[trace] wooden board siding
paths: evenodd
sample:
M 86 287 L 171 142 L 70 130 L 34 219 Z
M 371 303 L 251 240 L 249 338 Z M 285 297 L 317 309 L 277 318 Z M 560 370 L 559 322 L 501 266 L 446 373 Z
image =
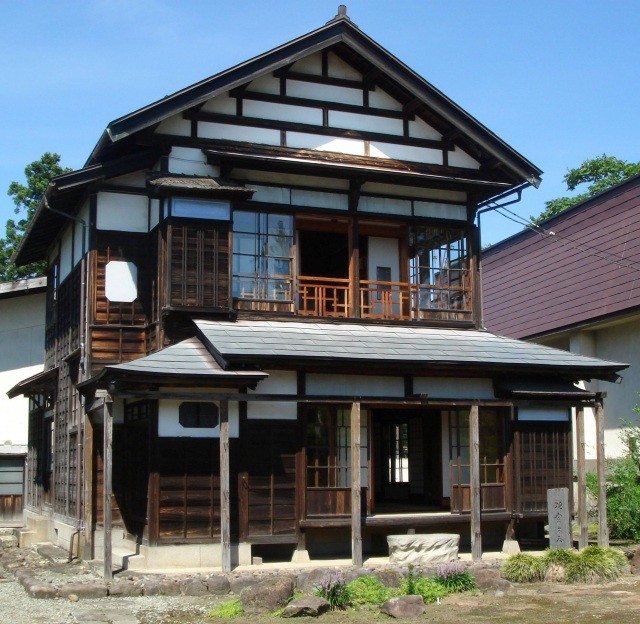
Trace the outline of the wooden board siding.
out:
M 175 222 L 167 225 L 167 249 L 169 269 L 167 304 L 173 307 L 188 307 L 229 310 L 229 230 L 227 225 L 191 221 L 187 222 Z
M 619 314 L 640 307 L 640 283 L 638 269 L 640 265 L 640 249 L 635 240 L 635 234 L 640 228 L 640 175 L 545 222 L 541 227 L 556 234 L 546 237 L 531 231 L 525 231 L 483 252 L 482 271 L 485 324 L 490 331 L 516 338 L 529 338 L 589 321 Z
M 244 447 L 243 457 L 244 471 L 239 475 L 240 513 L 241 536 L 249 540 L 255 537 L 293 535 L 296 530 L 296 453 L 299 447 L 295 423 L 288 421 L 250 420 L 247 425 L 246 435 L 243 441 Z
M 96 250 L 90 253 L 89 319 L 90 330 L 91 368 L 93 373 L 98 372 L 104 365 L 121 363 L 146 355 L 149 349 L 156 349 L 156 329 L 157 314 L 155 307 L 157 277 L 155 273 L 157 258 L 157 240 L 154 234 L 142 234 L 103 232 L 99 231 L 96 235 Z M 138 297 L 132 302 L 112 302 L 107 299 L 105 292 L 105 267 L 111 261 L 123 261 L 132 262 L 137 267 L 138 275 L 137 283 Z
M 515 509 L 518 513 L 547 512 L 547 490 L 551 488 L 569 487 L 571 497 L 572 481 L 571 430 L 569 423 L 514 423 L 514 441 Z
M 81 267 L 79 263 L 58 287 L 54 289 L 54 282 L 51 273 L 48 277 L 48 286 L 46 300 L 45 348 L 45 369 L 55 367 L 67 356 L 79 347 L 80 339 L 80 293 Z
M 199 438 L 156 438 L 153 465 L 150 475 L 149 534 L 151 542 L 179 543 L 189 541 L 209 541 L 220 536 L 220 485 L 219 462 L 219 440 Z M 230 492 L 231 506 L 232 536 L 238 536 L 237 511 L 237 485 L 232 479 Z M 231 474 L 237 471 L 238 451 L 238 440 L 232 440 L 230 444 Z

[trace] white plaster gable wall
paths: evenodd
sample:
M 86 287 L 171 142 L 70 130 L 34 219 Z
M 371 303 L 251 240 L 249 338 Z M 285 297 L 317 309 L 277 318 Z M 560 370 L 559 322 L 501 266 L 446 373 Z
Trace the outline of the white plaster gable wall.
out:
M 5 444 L 18 445 L 27 445 L 28 399 L 21 397 L 9 399 L 5 393 L 17 383 L 43 370 L 44 350 L 45 293 L 14 297 L 0 300 L 0 453 Z
M 142 195 L 122 193 L 100 192 L 98 196 L 97 207 L 97 229 L 101 230 L 124 231 L 128 232 L 147 233 L 149 226 L 149 201 L 147 196 Z
M 169 170 L 171 173 L 192 175 L 209 176 L 219 176 L 219 168 L 208 164 L 205 156 L 201 149 L 173 146 L 169 158 Z

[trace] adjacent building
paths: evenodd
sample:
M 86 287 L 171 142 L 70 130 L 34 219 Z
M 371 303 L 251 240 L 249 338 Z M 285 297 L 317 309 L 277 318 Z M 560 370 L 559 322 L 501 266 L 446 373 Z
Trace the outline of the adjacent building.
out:
M 606 392 L 607 416 L 605 433 L 607 456 L 616 458 L 624 451 L 619 434 L 622 423 L 635 420 L 633 409 L 639 402 L 640 378 L 640 251 L 635 241 L 640 227 L 640 176 L 635 176 L 541 223 L 539 227 L 523 231 L 482 252 L 482 271 L 485 324 L 489 330 L 505 336 L 526 340 L 590 356 L 627 362 L 633 365 L 624 373 L 624 383 L 613 385 L 593 380 L 584 386 L 590 390 Z M 592 419 L 587 419 L 587 459 L 593 464 L 596 454 L 595 432 Z
M 482 204 L 539 183 L 539 169 L 364 33 L 342 12 L 324 26 L 110 123 L 83 168 L 52 181 L 16 257 L 19 263 L 48 260 L 46 371 L 16 385 L 10 393 L 30 395 L 30 456 L 26 505 L 31 528 L 68 545 L 79 535 L 82 556 L 112 556 L 101 534 L 127 536 L 139 552 L 127 560 L 131 568 L 249 563 L 253 553 L 300 558 L 349 553 L 358 564 L 366 553 L 386 553 L 386 535 L 409 530 L 458 532 L 477 558 L 485 544 L 536 532 L 546 518 L 546 489 L 572 483 L 570 408 L 599 405 L 600 395 L 574 386 L 582 379 L 614 380 L 625 365 L 496 336 L 482 329 L 475 213 Z

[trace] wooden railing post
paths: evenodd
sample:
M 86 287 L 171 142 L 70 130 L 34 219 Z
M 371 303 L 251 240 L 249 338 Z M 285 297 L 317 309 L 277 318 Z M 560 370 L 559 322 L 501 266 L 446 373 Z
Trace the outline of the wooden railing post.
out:
M 108 394 L 104 397 L 103 410 L 103 514 L 104 536 L 103 566 L 103 575 L 105 580 L 112 580 L 113 576 L 112 561 L 112 481 L 113 469 L 112 458 L 113 422 L 113 406 L 112 397 Z
M 354 566 L 361 567 L 363 562 L 361 527 L 361 494 L 360 471 L 361 432 L 360 428 L 361 420 L 361 407 L 359 402 L 353 402 L 351 408 L 351 518 L 352 540 L 352 562 Z
M 595 414 L 597 441 L 597 471 L 598 493 L 598 519 L 599 523 L 598 534 L 598 545 L 608 547 L 609 545 L 609 534 L 607 513 L 606 500 L 605 450 L 604 429 L 604 408 L 603 401 L 604 397 L 603 393 L 596 393 Z
M 480 462 L 479 443 L 479 410 L 478 405 L 472 405 L 470 409 L 469 421 L 470 439 L 470 475 L 471 501 L 471 537 L 472 557 L 473 561 L 479 561 L 482 557 L 481 516 Z

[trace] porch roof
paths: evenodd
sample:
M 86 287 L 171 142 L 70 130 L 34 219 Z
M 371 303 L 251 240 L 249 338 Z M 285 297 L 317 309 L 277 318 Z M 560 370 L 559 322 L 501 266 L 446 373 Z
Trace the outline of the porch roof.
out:
M 234 322 L 203 320 L 194 320 L 199 336 L 210 352 L 219 355 L 219 361 L 223 367 L 233 362 L 247 361 L 266 363 L 274 360 L 359 363 L 367 365 L 368 369 L 378 364 L 387 367 L 390 363 L 410 367 L 416 375 L 436 368 L 440 371 L 475 368 L 481 374 L 519 375 L 526 373 L 548 376 L 559 374 L 565 378 L 577 380 L 595 378 L 615 381 L 619 370 L 626 368 L 627 364 L 602 360 L 535 344 L 499 336 L 485 331 L 406 326 L 370 325 L 351 323 L 316 323 L 291 321 L 241 320 Z
M 267 377 L 267 373 L 252 371 L 238 371 L 224 370 L 197 337 L 192 337 L 149 355 L 126 363 L 106 366 L 97 375 L 86 381 L 78 384 L 78 388 L 93 387 L 103 387 L 107 383 L 115 379 L 122 379 L 137 382 L 141 381 L 172 382 L 178 380 L 187 381 L 192 385 L 197 385 L 200 381 L 228 386 L 253 386 Z

